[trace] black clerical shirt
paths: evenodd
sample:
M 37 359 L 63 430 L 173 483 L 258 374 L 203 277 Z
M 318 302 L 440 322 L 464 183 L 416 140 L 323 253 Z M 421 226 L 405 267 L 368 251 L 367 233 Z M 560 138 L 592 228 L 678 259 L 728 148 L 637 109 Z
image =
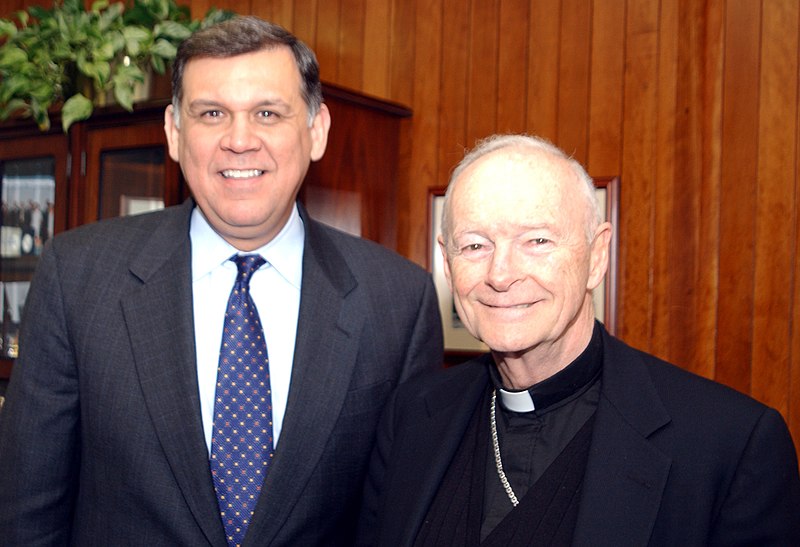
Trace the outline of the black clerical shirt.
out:
M 498 392 L 496 418 L 500 450 L 504 471 L 517 499 L 521 500 L 546 469 L 558 456 L 596 410 L 600 392 L 600 373 L 602 366 L 602 338 L 600 328 L 596 323 L 591 341 L 583 353 L 565 368 L 551 377 L 527 388 L 536 410 L 528 412 L 514 412 L 505 408 L 501 398 L 502 381 L 495 365 L 490 366 L 491 380 Z M 482 541 L 513 508 L 512 504 L 499 478 L 493 449 L 490 442 L 486 470 L 483 521 L 481 529 Z

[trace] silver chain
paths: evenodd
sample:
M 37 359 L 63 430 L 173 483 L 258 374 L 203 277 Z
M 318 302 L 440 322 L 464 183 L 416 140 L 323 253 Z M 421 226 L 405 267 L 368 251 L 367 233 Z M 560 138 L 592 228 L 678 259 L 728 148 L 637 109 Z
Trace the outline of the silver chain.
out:
M 497 471 L 502 485 L 506 492 L 513 506 L 516 507 L 519 502 L 505 474 L 500 453 L 496 421 L 496 388 L 492 394 L 490 409 L 490 415 L 491 433 Z

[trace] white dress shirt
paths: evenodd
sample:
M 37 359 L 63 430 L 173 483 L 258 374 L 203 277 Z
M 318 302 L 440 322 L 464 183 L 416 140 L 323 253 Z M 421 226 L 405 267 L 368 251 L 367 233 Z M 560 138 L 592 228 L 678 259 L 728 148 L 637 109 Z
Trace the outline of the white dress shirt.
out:
M 192 280 L 195 338 L 198 380 L 202 419 L 207 447 L 210 453 L 216 380 L 226 306 L 237 275 L 237 266 L 229 260 L 235 254 L 260 254 L 267 262 L 251 276 L 250 293 L 256 305 L 265 334 L 268 352 L 272 397 L 274 442 L 277 447 L 287 401 L 293 361 L 299 310 L 304 238 L 303 224 L 295 205 L 287 224 L 270 243 L 250 253 L 241 253 L 212 229 L 197 206 L 192 213 L 190 231 L 192 266 Z

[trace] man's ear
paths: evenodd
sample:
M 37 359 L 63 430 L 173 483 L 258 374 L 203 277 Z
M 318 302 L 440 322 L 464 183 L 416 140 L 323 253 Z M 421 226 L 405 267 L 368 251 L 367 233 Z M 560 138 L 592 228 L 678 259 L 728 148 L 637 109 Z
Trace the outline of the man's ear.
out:
M 172 159 L 177 162 L 179 161 L 179 149 L 180 131 L 176 122 L 176 114 L 173 105 L 171 104 L 166 107 L 164 119 L 165 118 L 164 129 L 168 145 L 169 154 Z
M 439 249 L 442 255 L 443 263 L 443 272 L 448 284 L 452 290 L 451 272 L 446 249 L 446 245 L 441 234 L 437 238 Z
M 310 130 L 312 143 L 310 157 L 312 161 L 316 161 L 322 158 L 326 149 L 329 130 L 331 122 L 330 113 L 326 105 L 322 103 L 318 112 L 314 118 Z
M 590 265 L 589 276 L 587 282 L 587 289 L 592 290 L 599 286 L 603 279 L 607 271 L 609 262 L 609 249 L 613 229 L 610 223 L 604 221 L 597 229 L 590 248 Z

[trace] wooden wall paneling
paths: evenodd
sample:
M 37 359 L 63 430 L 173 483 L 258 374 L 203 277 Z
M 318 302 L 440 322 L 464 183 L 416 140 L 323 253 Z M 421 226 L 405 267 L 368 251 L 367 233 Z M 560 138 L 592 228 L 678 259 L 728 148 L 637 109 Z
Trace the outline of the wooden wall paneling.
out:
M 442 55 L 440 97 L 440 117 L 438 152 L 438 169 L 432 182 L 432 186 L 444 186 L 447 182 L 452 169 L 462 158 L 466 149 L 471 148 L 473 144 L 467 140 L 467 121 L 466 114 L 468 101 L 467 94 L 469 75 L 467 56 L 463 53 L 467 51 L 470 20 L 468 10 L 462 8 L 464 0 L 443 0 L 442 33 Z
M 529 31 L 529 0 L 500 0 L 499 11 L 498 56 L 497 95 L 497 120 L 495 132 L 504 133 L 511 132 L 515 133 L 524 132 L 526 127 L 526 109 L 528 62 L 527 36 Z
M 399 159 L 400 166 L 410 175 L 405 179 L 401 179 L 398 195 L 398 252 L 423 265 L 424 255 L 416 246 L 413 228 L 420 221 L 411 217 L 408 205 L 414 192 L 410 188 L 419 185 L 418 179 L 424 179 L 415 162 L 414 153 L 417 120 L 431 115 L 430 111 L 415 101 L 415 78 L 420 76 L 416 73 L 416 1 L 398 0 L 389 0 L 393 3 L 390 34 L 391 52 L 390 83 L 392 99 L 411 106 L 414 111 L 414 120 L 411 124 L 410 137 L 400 142 Z M 430 41 L 426 46 L 439 44 L 441 40 L 434 37 L 429 37 Z M 430 76 L 429 68 L 423 70 L 425 75 Z
M 665 358 L 673 358 L 670 349 L 671 327 L 674 322 L 684 320 L 691 310 L 686 309 L 682 293 L 687 287 L 679 282 L 681 272 L 675 270 L 673 259 L 687 245 L 686 238 L 674 238 L 675 226 L 680 226 L 681 231 L 691 233 L 692 226 L 684 216 L 676 195 L 686 188 L 676 188 L 675 159 L 677 76 L 677 54 L 679 37 L 677 1 L 660 2 L 657 18 L 658 45 L 656 64 L 656 90 L 655 117 L 656 123 L 654 168 L 652 182 L 652 190 L 655 203 L 653 214 L 652 310 L 651 314 L 652 334 L 651 351 Z
M 558 126 L 558 78 L 561 6 L 560 0 L 531 0 L 530 9 L 530 26 L 528 42 L 529 58 L 527 94 L 527 127 L 529 132 L 554 142 L 557 138 Z
M 706 6 L 695 6 L 695 13 L 686 15 L 702 22 L 700 45 L 702 66 L 700 70 L 702 82 L 700 91 L 701 99 L 694 106 L 702 110 L 701 132 L 701 163 L 699 180 L 690 178 L 685 184 L 697 187 L 700 212 L 699 239 L 699 262 L 697 268 L 697 298 L 702 307 L 698 309 L 697 329 L 698 333 L 693 346 L 694 354 L 692 361 L 696 370 L 709 378 L 713 378 L 716 372 L 718 303 L 720 299 L 719 284 L 720 261 L 719 236 L 720 229 L 722 140 L 722 109 L 724 61 L 724 10 L 725 0 L 709 0 Z
M 280 25 L 288 29 L 295 29 L 294 8 L 295 1 L 290 0 L 271 0 L 267 2 L 252 0 L 248 13 Z M 302 40 L 305 41 L 296 31 L 292 31 Z
M 42 0 L 35 2 L 31 2 L 23 0 L 0 0 L 0 16 L 4 18 L 12 18 L 16 20 L 14 16 L 15 12 L 21 11 L 32 5 L 47 6 L 49 2 Z
M 437 173 L 439 121 L 438 113 L 441 107 L 439 96 L 442 75 L 441 54 L 442 11 L 440 5 L 426 0 L 417 0 L 416 4 L 415 41 L 414 56 L 415 64 L 413 73 L 414 89 L 414 110 L 410 156 L 413 171 L 408 179 L 405 195 L 399 199 L 401 218 L 405 211 L 404 226 L 411 245 L 409 257 L 421 264 L 425 264 L 428 244 L 427 223 L 421 220 L 427 218 L 428 206 L 428 189 Z
M 728 2 L 725 13 L 725 59 L 723 81 L 723 96 L 720 234 L 720 294 L 725 296 L 719 299 L 717 379 L 746 393 L 750 391 L 750 362 L 753 350 L 754 273 L 756 214 L 758 129 L 760 24 L 761 16 L 760 3 L 748 2 Z
M 588 136 L 586 167 L 589 173 L 598 178 L 618 176 L 621 172 L 622 129 L 625 40 L 624 24 L 625 4 L 614 0 L 595 0 L 592 11 L 591 52 L 588 117 Z M 620 329 L 623 319 L 618 309 L 613 320 L 615 332 Z M 620 287 L 614 275 L 616 290 L 612 293 L 619 302 Z M 620 227 L 618 221 L 613 221 L 614 234 L 619 234 Z M 611 281 L 610 269 L 606 281 Z
M 316 52 L 317 48 L 316 34 L 319 16 L 317 10 L 318 0 L 286 0 L 293 6 L 292 19 L 292 25 L 288 28 L 297 36 Z M 258 0 L 253 1 L 258 2 Z
M 668 237 L 673 241 L 670 256 L 672 264 L 670 280 L 677 288 L 675 296 L 680 298 L 680 313 L 672 313 L 669 328 L 669 357 L 686 368 L 709 377 L 713 375 L 715 329 L 712 324 L 708 330 L 707 315 L 715 316 L 716 299 L 707 297 L 716 286 L 715 268 L 707 268 L 707 262 L 715 263 L 712 257 L 707 256 L 705 250 L 707 245 L 702 195 L 705 187 L 711 183 L 703 178 L 703 90 L 702 80 L 705 62 L 704 25 L 703 6 L 693 2 L 678 2 L 677 28 L 672 30 L 681 38 L 677 41 L 677 53 L 675 111 L 673 190 L 675 213 Z M 679 231 L 680 237 L 669 237 Z M 675 268 L 674 264 L 681 264 L 682 268 Z
M 654 205 L 653 187 L 656 149 L 657 73 L 656 69 L 658 36 L 657 29 L 658 5 L 648 0 L 629 0 L 626 16 L 626 32 L 622 169 L 621 179 L 625 191 L 621 191 L 620 228 L 620 266 L 619 277 L 625 299 L 619 303 L 620 314 L 624 319 L 619 335 L 630 344 L 642 348 L 649 348 L 652 341 L 652 249 Z
M 331 113 L 332 123 L 326 152 L 322 159 L 311 164 L 300 195 L 310 214 L 319 220 L 349 232 L 372 240 L 392 249 L 397 249 L 397 198 L 400 175 L 397 152 L 401 136 L 407 138 L 402 126 L 403 119 L 412 114 L 403 106 L 354 93 L 342 87 L 323 84 L 323 92 Z
M 588 172 L 596 176 L 614 176 L 620 173 L 622 142 L 623 94 L 625 41 L 625 4 L 616 0 L 594 0 L 592 12 L 590 84 L 588 115 L 588 143 L 586 165 Z
M 789 413 L 784 415 L 788 421 L 789 427 L 799 454 L 800 452 L 800 260 L 796 257 L 800 256 L 800 214 L 797 213 L 800 209 L 800 108 L 795 118 L 795 146 L 794 187 L 793 200 L 796 213 L 794 219 L 795 227 L 795 238 L 793 244 L 793 267 L 791 271 L 793 278 L 791 291 L 793 304 L 790 318 L 791 322 L 791 341 L 790 348 L 791 363 L 789 379 L 787 389 L 789 401 Z M 797 20 L 798 29 L 800 27 L 800 14 Z M 796 70 L 800 70 L 800 59 Z
M 213 8 L 229 10 L 238 14 L 246 15 L 251 13 L 251 0 L 191 0 L 191 2 L 185 2 L 179 1 L 178 3 L 182 5 L 186 5 L 190 6 L 192 18 L 199 19 L 205 16 L 209 9 Z
M 363 91 L 368 94 L 383 97 L 390 97 L 390 33 L 386 30 L 391 29 L 392 7 L 392 2 L 388 1 L 377 2 L 373 1 L 366 1 L 364 8 L 364 39 L 362 75 Z
M 494 133 L 497 126 L 498 96 L 498 67 L 497 63 L 499 30 L 498 26 L 499 20 L 497 2 L 474 0 L 469 7 L 471 20 L 469 35 L 468 57 L 469 69 L 467 119 L 467 135 L 470 143 Z
M 589 70 L 591 54 L 591 3 L 584 0 L 562 0 L 559 66 L 558 121 L 557 144 L 584 165 L 587 159 L 589 87 Z
M 402 0 L 391 0 L 393 4 L 393 14 L 391 31 L 391 72 L 390 76 L 391 98 L 401 103 L 415 106 L 414 101 L 415 95 L 414 91 L 417 74 L 415 73 L 416 63 L 415 55 L 417 42 L 416 37 L 416 1 Z M 430 37 L 430 42 L 423 46 L 437 48 L 441 42 L 441 37 Z M 429 68 L 422 67 L 424 75 L 430 75 Z
M 317 4 L 318 17 L 315 32 L 316 41 L 315 50 L 320 66 L 322 80 L 339 83 L 339 66 L 338 60 L 339 52 L 339 43 L 341 32 L 341 18 L 342 0 L 325 0 Z
M 787 289 L 797 282 L 791 275 L 795 251 L 797 210 L 793 199 L 796 183 L 796 152 L 798 104 L 798 2 L 763 2 L 761 33 L 761 63 L 758 123 L 758 158 L 755 248 L 756 253 L 751 394 L 787 415 L 789 408 L 788 391 L 791 363 L 789 350 L 791 341 L 792 293 Z
M 365 0 L 342 0 L 342 4 L 340 16 L 341 24 L 337 58 L 338 66 L 338 76 L 337 83 L 352 89 L 363 89 L 363 73 L 365 50 L 364 26 L 365 22 Z

